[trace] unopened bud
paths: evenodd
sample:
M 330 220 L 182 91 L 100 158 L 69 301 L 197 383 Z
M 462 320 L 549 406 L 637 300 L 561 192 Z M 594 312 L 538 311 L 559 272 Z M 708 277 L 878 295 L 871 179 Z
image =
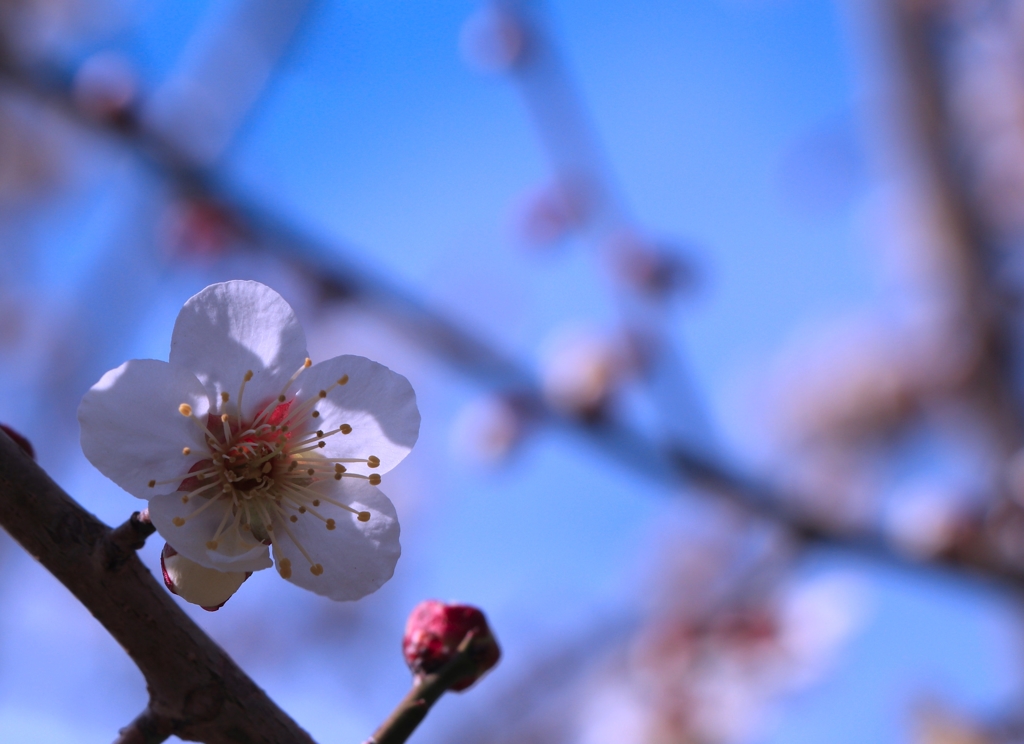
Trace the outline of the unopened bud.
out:
M 204 567 L 179 554 L 170 544 L 165 544 L 161 556 L 161 565 L 164 582 L 169 591 L 187 601 L 211 612 L 220 609 L 250 575 L 252 572 L 223 572 Z
M 483 614 L 479 609 L 468 605 L 446 604 L 437 600 L 425 600 L 415 607 L 407 621 L 403 642 L 403 652 L 410 669 L 418 676 L 436 672 L 452 660 L 467 634 L 474 633 L 466 652 L 472 664 L 468 672 L 448 688 L 457 692 L 467 689 L 497 663 L 500 657 L 500 650 Z
M 459 45 L 465 61 L 473 67 L 483 72 L 503 72 L 511 69 L 523 60 L 527 45 L 527 32 L 522 20 L 514 15 L 510 10 L 492 4 L 482 8 L 469 17 L 464 24 L 460 34 Z
M 26 453 L 33 459 L 35 459 L 35 454 L 33 446 L 28 439 L 13 429 L 6 425 L 0 424 L 0 429 L 9 437 Z

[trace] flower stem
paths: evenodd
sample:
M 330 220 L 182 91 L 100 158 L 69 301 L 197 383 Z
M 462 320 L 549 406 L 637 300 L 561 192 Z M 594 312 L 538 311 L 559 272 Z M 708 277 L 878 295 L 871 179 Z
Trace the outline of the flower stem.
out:
M 469 651 L 475 632 L 470 630 L 461 642 L 455 654 L 448 663 L 436 672 L 415 678 L 412 688 L 390 715 L 365 744 L 403 744 L 424 719 L 432 706 L 451 686 L 473 669 L 475 664 Z

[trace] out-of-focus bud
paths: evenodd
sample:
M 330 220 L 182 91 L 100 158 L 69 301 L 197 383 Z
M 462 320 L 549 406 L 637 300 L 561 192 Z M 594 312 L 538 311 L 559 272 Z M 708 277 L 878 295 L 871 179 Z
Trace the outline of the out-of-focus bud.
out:
M 161 565 L 164 582 L 169 591 L 187 601 L 211 612 L 220 609 L 251 574 L 251 572 L 222 572 L 202 566 L 177 553 L 169 544 L 165 544 L 161 556 Z
M 35 456 L 34 448 L 28 439 L 7 425 L 0 424 L 0 429 L 9 437 L 26 453 L 34 460 Z
M 543 356 L 541 373 L 544 396 L 552 406 L 572 415 L 593 418 L 600 416 L 618 385 L 630 370 L 631 355 L 626 353 L 613 341 L 596 333 L 578 330 L 558 331 L 546 344 L 547 349 Z
M 239 237 L 239 230 L 232 216 L 218 204 L 200 199 L 185 199 L 170 206 L 160 226 L 160 238 L 171 256 L 205 259 L 219 258 Z
M 965 524 L 965 508 L 943 488 L 920 484 L 905 489 L 895 495 L 886 510 L 884 523 L 886 531 L 899 549 L 916 558 L 929 559 L 949 548 L 957 538 Z
M 463 691 L 473 684 L 497 663 L 500 657 L 500 649 L 481 610 L 468 605 L 448 604 L 435 600 L 425 600 L 415 607 L 408 619 L 403 640 L 403 653 L 407 663 L 414 674 L 420 676 L 438 671 L 452 659 L 468 634 L 473 633 L 467 652 L 473 667 L 448 688 L 455 691 Z
M 529 424 L 528 415 L 524 407 L 508 397 L 491 395 L 473 400 L 460 411 L 453 425 L 452 434 L 452 444 L 456 454 L 490 465 L 496 465 L 506 459 L 523 439 Z
M 673 294 L 694 288 L 696 281 L 696 276 L 692 266 L 673 252 L 670 247 L 646 239 L 632 231 L 619 231 L 609 237 L 607 244 L 616 277 L 637 291 L 658 298 L 666 298 Z
M 135 68 L 127 58 L 115 52 L 101 52 L 90 57 L 79 68 L 75 76 L 73 86 L 73 94 L 76 105 L 89 116 L 100 121 L 122 124 L 127 123 L 139 93 L 139 85 Z
M 522 61 L 525 55 L 527 44 L 527 33 L 523 21 L 510 10 L 492 2 L 471 15 L 464 23 L 460 33 L 459 48 L 466 63 L 483 72 L 493 73 L 507 71 Z
M 585 185 L 581 180 L 565 176 L 526 191 L 512 211 L 512 229 L 516 237 L 531 248 L 542 248 L 552 246 L 583 225 L 590 214 L 590 199 Z

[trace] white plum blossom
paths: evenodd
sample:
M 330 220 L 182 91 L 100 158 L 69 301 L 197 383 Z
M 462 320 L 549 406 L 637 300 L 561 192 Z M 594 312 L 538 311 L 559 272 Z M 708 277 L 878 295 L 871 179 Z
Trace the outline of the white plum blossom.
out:
M 105 374 L 83 399 L 78 411 L 84 455 L 104 474 L 132 495 L 148 500 L 151 521 L 175 552 L 204 568 L 241 575 L 273 565 L 284 579 L 334 600 L 355 600 L 375 591 L 391 577 L 400 554 L 398 517 L 391 502 L 377 487 L 382 475 L 406 457 L 417 439 L 420 419 L 413 390 L 406 378 L 361 356 L 341 356 L 313 365 L 307 356 L 305 336 L 291 307 L 274 290 L 253 281 L 233 281 L 209 286 L 185 303 L 174 326 L 169 361 L 132 360 Z

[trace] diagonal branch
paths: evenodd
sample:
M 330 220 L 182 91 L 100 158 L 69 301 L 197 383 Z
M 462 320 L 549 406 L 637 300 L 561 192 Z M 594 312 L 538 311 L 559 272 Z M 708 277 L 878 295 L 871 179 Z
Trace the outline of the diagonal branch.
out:
M 74 106 L 67 85 L 60 77 L 19 69 L 0 59 L 0 79 L 78 124 L 119 140 L 151 167 L 182 190 L 221 206 L 254 243 L 252 249 L 266 252 L 302 269 L 325 297 L 352 298 L 360 300 L 419 345 L 460 372 L 490 388 L 511 394 L 539 423 L 572 432 L 651 483 L 695 489 L 696 494 L 735 506 L 775 523 L 808 543 L 832 545 L 902 567 L 932 566 L 1000 581 L 1017 589 L 1024 588 L 1024 566 L 996 549 L 982 529 L 968 529 L 952 546 L 926 564 L 915 562 L 893 548 L 885 536 L 871 526 L 843 524 L 800 506 L 797 499 L 749 479 L 724 462 L 696 450 L 662 445 L 607 417 L 595 421 L 567 416 L 547 406 L 530 371 L 432 308 L 410 292 L 348 258 L 342 247 L 318 240 L 261 205 L 248 200 L 211 172 L 194 167 L 184 155 L 130 118 L 103 126 L 84 117 Z
M 82 508 L 7 436 L 0 432 L 0 525 L 73 593 L 129 654 L 146 679 L 151 702 L 147 710 L 121 732 L 120 744 L 141 744 L 161 741 L 172 735 L 209 744 L 312 744 L 312 739 L 290 718 L 179 608 L 135 555 L 126 553 L 124 547 L 136 545 L 145 529 L 131 523 L 113 530 Z

